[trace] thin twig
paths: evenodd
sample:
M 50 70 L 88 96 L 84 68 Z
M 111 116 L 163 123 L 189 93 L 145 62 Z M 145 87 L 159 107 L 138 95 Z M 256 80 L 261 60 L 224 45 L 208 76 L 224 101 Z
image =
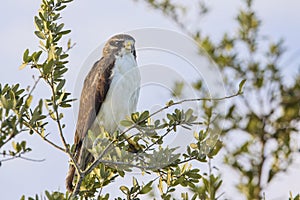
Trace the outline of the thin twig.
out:
M 79 165 L 72 154 L 69 147 L 63 134 L 62 126 L 60 120 L 60 116 L 58 110 L 59 107 L 56 101 L 55 102 L 55 98 L 53 98 L 52 104 L 53 102 L 53 107 L 55 114 L 55 120 L 57 124 L 60 138 L 64 146 L 65 150 L 65 151 L 71 160 L 71 164 L 75 167 L 76 173 L 78 176 L 78 180 L 76 184 L 76 189 L 74 193 L 73 191 L 73 196 L 76 195 L 77 195 L 77 191 L 79 191 L 81 183 L 85 175 L 85 173 L 83 173 Z M 50 85 L 52 93 L 53 96 L 57 95 L 56 94 L 53 81 L 53 77 L 52 76 L 51 82 L 47 81 L 46 82 Z M 77 186 L 77 185 L 79 185 L 78 189 Z
M 69 152 L 70 154 L 69 150 L 69 146 L 68 146 L 63 134 L 62 127 L 60 121 L 60 115 L 59 115 L 57 102 L 56 102 L 54 97 L 52 101 L 53 105 L 54 106 L 52 106 L 54 110 L 55 114 L 55 122 L 57 123 L 58 127 L 59 134 L 62 142 L 68 154 Z M 55 91 L 53 80 L 52 79 L 51 83 L 48 82 L 49 86 L 50 84 L 51 90 L 53 97 L 56 95 L 57 95 Z
M 222 197 L 225 193 L 226 192 L 222 192 L 221 194 L 216 197 L 216 200 L 217 200 Z
M 42 77 L 40 75 L 37 80 L 34 79 L 34 75 L 33 77 L 34 81 L 35 81 L 34 84 L 28 94 L 28 97 L 31 96 L 31 95 L 35 89 L 37 85 Z
M 158 143 L 158 141 L 165 137 L 166 136 L 172 131 L 174 130 L 174 127 L 166 131 L 166 133 L 164 134 L 158 139 L 146 148 L 145 149 L 143 152 L 145 152 L 151 148 L 153 146 Z
M 66 152 L 66 150 L 62 147 L 59 146 L 50 140 L 49 140 L 45 137 L 36 129 L 32 127 L 29 123 L 30 122 L 25 121 L 22 123 L 30 129 L 37 133 L 42 139 L 52 146 L 61 151 Z
M 22 159 L 29 161 L 36 162 L 42 162 L 46 160 L 44 159 L 34 159 L 22 156 L 22 154 L 26 153 L 27 152 L 22 152 L 16 155 L 13 155 L 0 153 L 1 155 L 6 156 L 10 156 L 10 158 L 8 158 L 0 160 L 0 162 L 3 162 L 19 158 Z

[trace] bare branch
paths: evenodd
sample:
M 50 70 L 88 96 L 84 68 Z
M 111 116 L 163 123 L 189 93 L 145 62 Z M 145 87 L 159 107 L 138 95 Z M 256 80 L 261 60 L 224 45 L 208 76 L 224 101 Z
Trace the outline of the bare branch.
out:
M 11 157 L 9 158 L 8 158 L 0 160 L 0 163 L 3 162 L 19 158 L 22 159 L 29 161 L 36 162 L 42 162 L 46 160 L 44 159 L 34 159 L 22 156 L 22 154 L 27 153 L 25 152 L 20 152 L 20 153 L 16 155 L 12 155 L 8 154 L 0 153 L 0 155 L 7 156 Z
M 34 80 L 34 84 L 28 94 L 28 97 L 31 96 L 31 95 L 35 89 L 37 85 L 42 77 L 40 75 L 36 81 L 34 77 L 35 76 L 32 76 Z

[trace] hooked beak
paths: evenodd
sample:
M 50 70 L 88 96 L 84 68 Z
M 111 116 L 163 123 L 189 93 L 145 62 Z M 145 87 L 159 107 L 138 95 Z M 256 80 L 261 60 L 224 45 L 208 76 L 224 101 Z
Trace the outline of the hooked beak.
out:
M 132 41 L 126 41 L 125 46 L 125 48 L 127 51 L 131 51 L 133 49 L 133 45 L 134 45 Z

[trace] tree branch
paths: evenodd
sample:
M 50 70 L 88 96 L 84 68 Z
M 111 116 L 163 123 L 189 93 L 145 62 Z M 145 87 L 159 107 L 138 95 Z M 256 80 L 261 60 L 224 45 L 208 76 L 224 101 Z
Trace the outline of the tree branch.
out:
M 44 136 L 36 129 L 32 127 L 29 123 L 30 122 L 25 121 L 22 123 L 30 129 L 37 133 L 41 138 L 49 144 L 57 149 L 66 153 L 66 150 L 62 147 L 61 147 L 58 145 L 49 140 Z
M 188 102 L 206 101 L 220 101 L 232 98 L 238 96 L 242 94 L 243 93 L 239 91 L 235 93 L 235 94 L 223 97 L 217 98 L 198 98 L 186 99 L 176 102 L 172 102 L 169 104 L 168 104 L 160 109 L 159 109 L 151 114 L 145 119 L 142 120 L 146 120 L 159 113 L 173 106 L 181 104 Z M 138 126 L 140 122 L 136 122 L 135 124 L 128 128 L 119 135 L 121 136 L 126 133 L 132 129 L 137 127 Z
M 10 156 L 10 158 L 8 158 L 0 160 L 0 163 L 3 162 L 19 158 L 22 159 L 29 161 L 36 162 L 42 162 L 46 160 L 44 159 L 34 159 L 26 157 L 24 157 L 21 155 L 27 152 L 20 152 L 20 153 L 16 155 L 12 155 L 8 154 L 0 153 L 0 155 L 5 156 Z
M 72 154 L 64 136 L 60 120 L 60 115 L 58 110 L 59 106 L 55 100 L 55 98 L 54 97 L 52 103 L 53 103 L 53 107 L 55 114 L 55 121 L 57 124 L 60 138 L 64 146 L 65 150 L 65 151 L 71 160 L 71 163 L 75 168 L 77 175 L 79 176 L 78 181 L 76 184 L 76 189 L 78 184 L 79 185 L 78 192 L 83 179 L 85 175 L 80 168 L 80 167 Z M 51 82 L 46 81 L 50 86 L 53 97 L 56 95 L 57 95 L 55 91 L 53 80 L 53 78 L 52 76 Z M 77 195 L 77 191 L 72 194 Z

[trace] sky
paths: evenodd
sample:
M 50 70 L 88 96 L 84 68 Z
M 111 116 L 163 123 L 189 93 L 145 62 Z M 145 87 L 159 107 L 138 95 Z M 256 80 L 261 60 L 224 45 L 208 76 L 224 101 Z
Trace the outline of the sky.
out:
M 141 0 L 137 2 L 130 0 L 118 1 L 114 0 L 102 2 L 94 0 L 87 1 L 77 0 L 68 6 L 62 15 L 66 27 L 73 30 L 69 36 L 76 45 L 70 52 L 69 70 L 66 76 L 68 81 L 66 87 L 78 98 L 84 75 L 100 53 L 102 44 L 111 36 L 117 33 L 128 32 L 138 38 L 136 47 L 140 49 L 139 63 L 143 66 L 155 63 L 152 68 L 142 68 L 145 81 L 155 77 L 149 73 L 150 78 L 146 76 L 149 70 L 154 69 L 158 66 L 164 66 L 166 70 L 174 62 L 169 62 L 173 57 L 169 54 L 188 56 L 180 52 L 176 45 L 171 46 L 172 37 L 157 41 L 161 34 L 167 33 L 175 37 L 185 38 L 176 24 L 159 13 L 146 6 Z M 27 157 L 46 160 L 40 163 L 34 163 L 22 160 L 16 160 L 3 163 L 0 169 L 0 198 L 10 200 L 19 199 L 22 194 L 29 195 L 39 194 L 46 190 L 57 190 L 64 191 L 64 179 L 68 168 L 67 157 L 45 143 L 38 137 L 24 135 L 16 139 L 29 139 L 28 144 L 33 150 Z M 1 65 L 0 82 L 13 84 L 19 81 L 23 87 L 33 84 L 32 73 L 29 69 L 18 70 L 24 50 L 28 48 L 32 51 L 37 50 L 38 41 L 33 33 L 34 28 L 33 17 L 37 12 L 40 2 L 36 0 L 29 1 L 19 0 L 1 1 L 0 14 L 0 61 Z M 289 51 L 286 58 L 282 62 L 285 66 L 283 70 L 288 80 L 297 70 L 297 61 L 296 56 L 300 53 L 299 42 L 300 27 L 299 22 L 300 15 L 299 11 L 300 2 L 291 0 L 263 1 L 256 1 L 255 6 L 259 16 L 263 21 L 262 31 L 267 35 L 271 35 L 274 40 L 284 38 L 286 47 Z M 212 36 L 215 40 L 219 39 L 224 31 L 233 30 L 236 24 L 233 19 L 241 5 L 239 0 L 233 0 L 229 2 L 218 0 L 210 0 L 207 5 L 211 8 L 211 13 L 198 22 L 204 32 Z M 286 199 L 290 189 L 295 193 L 300 191 L 297 181 L 300 177 L 297 167 L 300 163 L 299 158 L 286 175 L 279 175 L 267 190 L 268 199 Z M 74 104 L 74 109 L 67 109 L 65 113 L 66 131 L 66 138 L 71 143 L 76 122 L 78 104 Z M 160 85 L 167 85 L 166 90 L 159 87 L 153 101 L 145 103 L 149 110 L 154 110 L 166 101 L 168 97 L 160 98 L 171 87 L 169 82 L 164 82 L 163 78 L 158 78 Z M 48 93 L 42 85 L 37 87 L 37 94 L 42 97 Z M 236 194 L 232 186 L 224 185 L 228 196 Z M 161 51 L 157 51 L 163 44 L 168 54 L 160 60 Z M 54 141 L 59 142 L 54 127 L 50 136 Z M 148 92 L 154 89 L 145 87 L 144 94 L 140 101 L 150 98 L 144 95 Z M 181 78 L 185 75 L 173 68 L 174 78 L 179 74 Z M 169 73 L 160 67 L 161 73 Z M 225 173 L 224 177 L 231 179 L 230 175 Z M 206 61 L 192 60 L 197 63 Z M 151 45 L 152 49 L 147 50 Z

